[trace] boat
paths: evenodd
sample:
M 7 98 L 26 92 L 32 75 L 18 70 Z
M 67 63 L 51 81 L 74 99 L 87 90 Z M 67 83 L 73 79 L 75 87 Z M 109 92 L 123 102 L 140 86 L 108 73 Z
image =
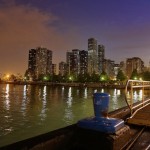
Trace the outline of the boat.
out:
M 94 116 L 85 118 L 79 121 L 75 124 L 62 128 L 43 134 L 27 139 L 14 143 L 1 147 L 0 148 L 2 150 L 61 150 L 97 150 L 101 149 L 108 150 L 146 150 L 150 149 L 150 99 L 144 99 L 144 89 L 150 87 L 150 81 L 127 80 L 126 87 L 125 89 L 127 106 L 116 110 L 107 114 L 103 114 L 101 110 L 100 116 L 96 111 Z M 132 93 L 134 88 L 142 88 L 143 92 L 142 101 L 137 102 L 133 104 L 132 96 L 129 98 L 127 97 L 129 88 Z M 104 97 L 105 96 L 105 100 L 108 100 L 108 96 L 101 93 L 96 95 Z M 95 127 L 95 123 L 97 126 L 97 122 L 100 123 L 100 128 Z M 115 123 L 113 123 L 109 120 L 115 120 Z M 105 107 L 107 108 L 106 103 L 104 103 Z M 111 128 L 108 127 L 111 123 Z M 109 128 L 107 128 L 102 125 L 105 125 Z M 94 124 L 93 122 L 94 119 Z

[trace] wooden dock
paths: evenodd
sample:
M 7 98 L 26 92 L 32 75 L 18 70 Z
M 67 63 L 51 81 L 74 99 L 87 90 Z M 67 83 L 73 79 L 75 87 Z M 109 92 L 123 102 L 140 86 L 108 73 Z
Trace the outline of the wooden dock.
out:
M 129 118 L 127 122 L 130 124 L 139 125 L 145 126 L 149 126 L 150 128 L 150 104 L 143 106 L 142 108 L 137 111 Z

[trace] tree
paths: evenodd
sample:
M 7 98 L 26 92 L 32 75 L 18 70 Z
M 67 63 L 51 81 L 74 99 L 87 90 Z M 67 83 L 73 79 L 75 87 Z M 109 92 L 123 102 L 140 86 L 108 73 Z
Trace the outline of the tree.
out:
M 126 77 L 122 70 L 119 70 L 117 76 L 116 77 L 118 81 L 123 81 L 127 78 Z
M 109 78 L 106 72 L 104 70 L 100 75 L 100 81 L 108 81 L 109 79 Z
M 134 80 L 138 80 L 139 79 L 139 75 L 137 71 L 137 69 L 134 69 L 132 73 L 130 78 Z
M 142 74 L 142 79 L 146 81 L 150 81 L 150 72 L 148 71 L 144 72 Z

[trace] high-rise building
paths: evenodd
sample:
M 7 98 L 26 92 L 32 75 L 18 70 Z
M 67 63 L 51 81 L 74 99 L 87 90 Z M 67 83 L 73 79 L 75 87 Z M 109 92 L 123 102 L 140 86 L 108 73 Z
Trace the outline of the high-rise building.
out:
M 76 76 L 80 74 L 80 73 L 84 74 L 87 73 L 87 65 L 88 61 L 87 63 L 88 57 L 88 52 L 84 50 L 74 49 L 73 48 L 72 52 L 67 52 L 67 61 L 66 59 L 67 65 L 67 70 L 69 71 L 67 71 L 70 76 L 71 74 Z
M 36 49 L 32 49 L 30 50 L 29 51 L 28 65 L 28 71 L 31 73 L 29 74 L 34 74 L 36 67 Z
M 104 72 L 106 72 L 108 76 L 112 79 L 114 79 L 115 75 L 114 68 L 115 64 L 113 60 L 107 59 L 105 59 L 104 62 Z
M 56 64 L 52 64 L 52 75 L 56 75 Z
M 72 74 L 76 76 L 79 74 L 80 68 L 80 58 L 79 54 L 80 50 L 76 49 L 73 49 L 72 52 L 67 52 L 67 59 L 68 73 L 69 75 Z
M 70 75 L 70 68 L 71 58 L 72 52 L 68 52 L 66 53 L 66 57 L 67 69 L 67 74 Z
M 29 57 L 28 66 L 28 70 L 30 77 L 31 78 L 38 79 L 40 75 L 52 74 L 52 51 L 47 49 L 48 48 L 37 47 L 39 48 L 29 50 Z
M 97 40 L 93 38 L 89 38 L 91 39 L 88 39 L 88 73 L 91 74 L 95 72 L 96 73 L 98 73 L 98 64 L 97 49 Z
M 105 49 L 104 45 L 98 45 L 98 71 L 100 75 L 104 69 L 104 66 L 103 68 L 104 64 L 105 54 Z
M 59 65 L 59 75 L 64 76 L 66 73 L 67 75 L 67 63 L 63 62 L 60 62 Z
M 144 66 L 144 62 L 138 57 L 134 57 L 132 58 L 127 58 L 126 63 L 126 74 L 128 78 L 130 78 L 133 71 L 134 70 L 136 69 L 137 71 L 137 73 L 142 73 Z
M 87 66 L 88 68 L 88 51 L 82 50 L 79 52 L 80 60 L 80 74 L 83 74 L 87 73 L 87 68 L 88 70 Z

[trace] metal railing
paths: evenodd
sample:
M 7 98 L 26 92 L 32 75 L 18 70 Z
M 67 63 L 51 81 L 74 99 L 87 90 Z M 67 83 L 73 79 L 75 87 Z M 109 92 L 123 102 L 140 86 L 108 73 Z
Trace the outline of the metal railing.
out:
M 150 99 L 145 100 L 144 96 L 144 92 L 145 88 L 150 89 L 150 81 L 133 80 L 128 80 L 126 83 L 125 90 L 125 99 L 128 107 L 129 107 L 131 114 L 132 115 L 134 109 L 136 109 L 138 107 L 140 110 L 146 103 L 150 102 Z M 133 97 L 133 89 L 142 89 L 142 100 L 139 104 L 135 105 L 134 106 Z M 130 99 L 129 97 L 127 97 L 129 91 L 130 95 Z

